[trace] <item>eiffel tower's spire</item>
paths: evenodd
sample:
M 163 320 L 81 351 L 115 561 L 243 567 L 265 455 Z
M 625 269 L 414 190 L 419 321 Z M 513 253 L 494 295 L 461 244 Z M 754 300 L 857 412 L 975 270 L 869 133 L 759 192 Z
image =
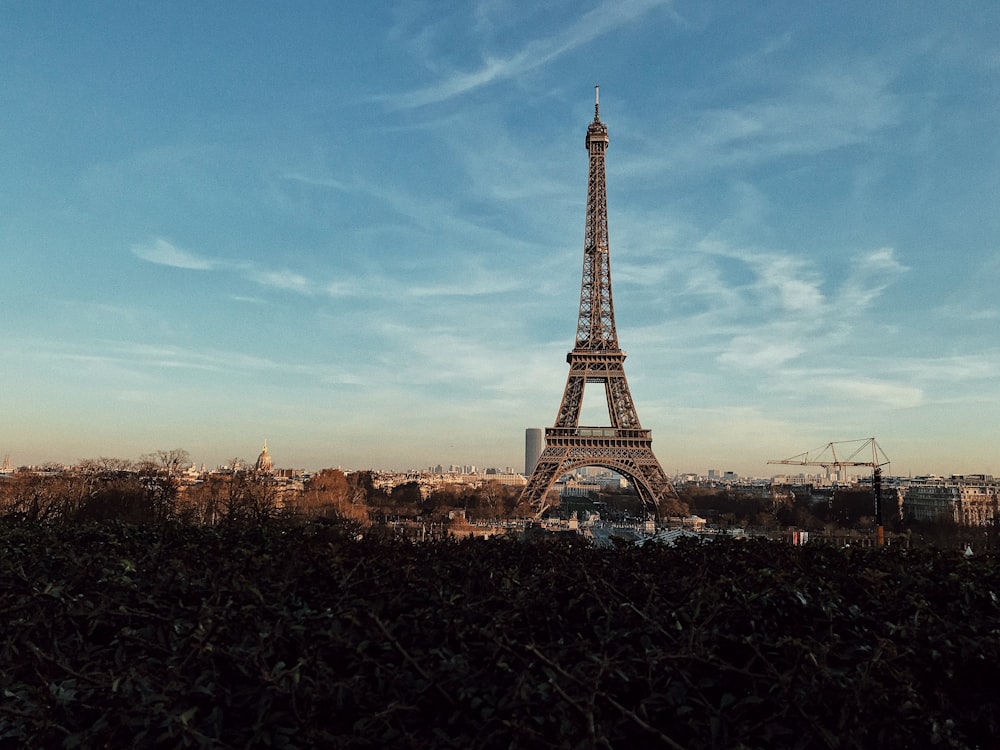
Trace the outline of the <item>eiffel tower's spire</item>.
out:
M 660 499 L 678 497 L 651 449 L 651 431 L 641 428 L 622 365 L 626 356 L 618 344 L 612 296 L 606 189 L 605 154 L 609 141 L 607 126 L 599 118 L 599 87 L 595 86 L 595 117 L 587 127 L 586 146 L 589 155 L 588 186 L 582 281 L 575 347 L 567 356 L 570 371 L 554 427 L 545 431 L 546 445 L 520 498 L 538 509 L 539 515 L 548 506 L 547 495 L 549 489 L 561 476 L 584 466 L 600 466 L 622 474 L 631 481 L 646 508 L 657 514 Z M 610 426 L 580 426 L 579 421 L 586 384 L 604 384 Z
M 608 127 L 599 120 L 599 87 L 595 86 L 595 117 L 588 127 L 585 144 L 589 154 L 588 186 L 584 250 L 583 277 L 575 348 L 594 351 L 618 349 L 611 286 L 606 188 L 605 153 L 609 144 Z

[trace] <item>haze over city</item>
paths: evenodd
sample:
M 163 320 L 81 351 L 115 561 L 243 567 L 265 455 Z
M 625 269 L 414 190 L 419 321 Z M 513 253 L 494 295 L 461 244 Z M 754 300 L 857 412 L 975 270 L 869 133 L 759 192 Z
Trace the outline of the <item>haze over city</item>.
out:
M 1000 410 L 998 201 L 1000 197 L 998 3 L 746 4 L 628 0 L 527 6 L 504 2 L 231 4 L 31 3 L 0 5 L 0 260 L 3 276 L 0 452 L 19 464 L 141 454 L 180 446 L 207 465 L 256 456 L 264 438 L 280 466 L 406 469 L 444 463 L 522 467 L 525 428 L 551 426 L 563 391 L 579 302 L 587 165 L 584 138 L 599 83 L 602 119 L 609 128 L 607 175 L 611 263 L 617 327 L 635 407 L 666 473 L 720 469 L 753 476 L 777 473 L 765 463 L 837 441 L 876 436 L 895 473 L 1000 473 L 996 447 Z

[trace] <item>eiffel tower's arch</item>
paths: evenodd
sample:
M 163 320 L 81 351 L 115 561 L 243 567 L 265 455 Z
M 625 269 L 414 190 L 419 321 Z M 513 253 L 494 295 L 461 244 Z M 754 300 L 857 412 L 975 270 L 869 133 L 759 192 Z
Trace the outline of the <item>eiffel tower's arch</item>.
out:
M 606 469 L 617 473 L 624 477 L 632 484 L 644 506 L 653 513 L 658 513 L 658 494 L 644 473 L 642 467 L 638 466 L 628 450 L 609 450 L 606 457 L 595 456 L 593 451 L 588 452 L 581 449 L 574 449 L 560 467 L 564 475 L 585 467 L 594 467 Z M 580 456 L 576 458 L 572 455 L 574 451 L 579 452 Z M 589 455 L 583 456 L 584 452 Z

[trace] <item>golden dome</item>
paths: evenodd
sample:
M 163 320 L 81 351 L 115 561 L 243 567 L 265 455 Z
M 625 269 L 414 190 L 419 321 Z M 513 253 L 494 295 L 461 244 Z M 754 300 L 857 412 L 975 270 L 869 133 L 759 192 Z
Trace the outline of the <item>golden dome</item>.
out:
M 265 439 L 262 451 L 258 457 L 255 467 L 256 472 L 271 474 L 273 471 L 273 461 L 267 449 L 266 441 Z

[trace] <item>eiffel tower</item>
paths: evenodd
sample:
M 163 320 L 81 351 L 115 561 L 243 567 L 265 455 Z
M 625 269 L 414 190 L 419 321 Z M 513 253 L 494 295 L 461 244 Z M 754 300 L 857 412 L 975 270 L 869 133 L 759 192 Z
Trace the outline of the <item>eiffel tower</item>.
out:
M 626 356 L 619 347 L 615 325 L 610 270 L 605 172 L 605 152 L 609 143 L 608 128 L 599 118 L 599 88 L 595 86 L 595 115 L 587 130 L 586 145 L 589 155 L 588 191 L 581 295 L 575 348 L 566 355 L 570 370 L 555 425 L 545 430 L 545 446 L 521 495 L 521 501 L 529 503 L 540 516 L 549 505 L 547 498 L 549 489 L 562 476 L 583 466 L 598 466 L 614 471 L 630 480 L 646 509 L 658 516 L 660 501 L 678 497 L 651 449 L 652 431 L 641 427 L 622 366 Z M 611 426 L 603 427 L 580 426 L 579 422 L 584 390 L 587 384 L 603 384 Z

